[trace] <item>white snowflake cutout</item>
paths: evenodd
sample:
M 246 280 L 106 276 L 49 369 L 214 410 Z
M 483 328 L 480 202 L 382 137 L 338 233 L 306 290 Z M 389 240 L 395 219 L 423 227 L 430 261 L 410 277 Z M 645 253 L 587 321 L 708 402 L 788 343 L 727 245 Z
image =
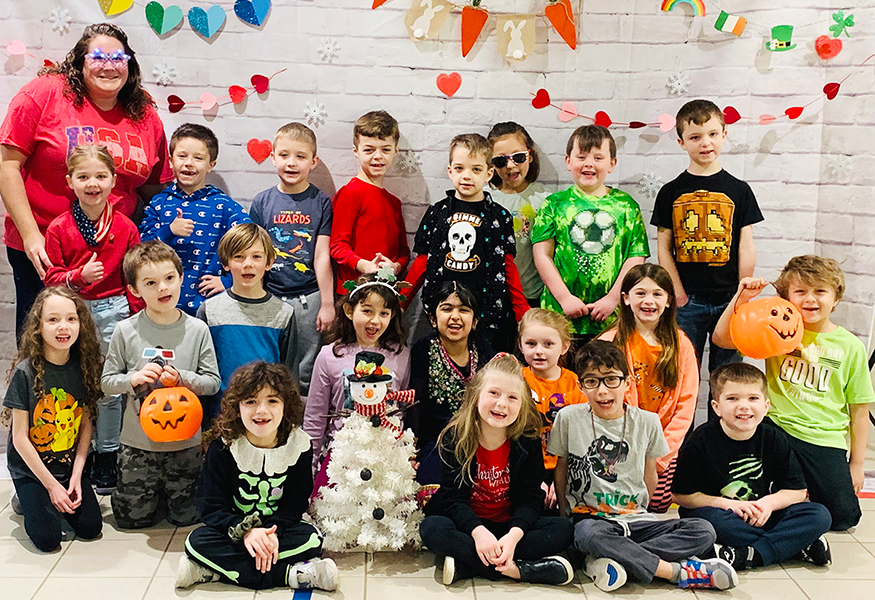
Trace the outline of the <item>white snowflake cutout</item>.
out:
M 399 156 L 396 161 L 397 167 L 400 171 L 409 174 L 414 174 L 419 170 L 421 163 L 417 154 L 411 150 L 402 150 L 399 154 Z
M 338 57 L 340 49 L 339 44 L 334 40 L 330 38 L 324 38 L 317 49 L 322 61 L 331 63 L 334 59 Z
M 675 96 L 681 96 L 685 95 L 691 82 L 684 73 L 678 72 L 671 76 L 670 76 L 666 85 L 669 91 L 669 94 Z
M 69 33 L 71 20 L 72 20 L 68 10 L 63 8 L 54 8 L 48 20 L 52 26 L 52 30 L 62 35 L 66 33 Z
M 328 114 L 325 105 L 320 103 L 317 101 L 312 101 L 307 104 L 303 114 L 307 121 L 308 125 L 317 127 L 325 123 Z
M 849 176 L 851 169 L 851 162 L 850 157 L 843 155 L 837 155 L 827 164 L 827 170 L 829 174 L 834 180 L 843 181 Z
M 643 176 L 638 183 L 639 190 L 641 195 L 651 201 L 655 199 L 659 191 L 664 184 L 663 180 L 654 174 L 651 173 Z
M 155 66 L 153 70 L 153 75 L 156 79 L 157 84 L 163 86 L 168 86 L 173 84 L 176 76 L 177 75 L 175 69 L 167 63 L 163 62 Z

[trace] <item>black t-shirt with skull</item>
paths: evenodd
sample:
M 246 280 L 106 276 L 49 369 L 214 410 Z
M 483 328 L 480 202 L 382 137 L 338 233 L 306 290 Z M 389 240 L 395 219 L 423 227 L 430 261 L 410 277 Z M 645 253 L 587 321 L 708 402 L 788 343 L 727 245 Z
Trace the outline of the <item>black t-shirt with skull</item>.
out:
M 763 221 L 763 217 L 751 188 L 748 184 L 722 170 L 710 176 L 698 176 L 685 171 L 661 188 L 655 202 L 651 224 L 673 230 L 675 262 L 686 293 L 699 296 L 712 303 L 719 304 L 729 300 L 738 287 L 739 249 L 740 232 L 743 227 Z
M 753 501 L 783 489 L 798 490 L 806 488 L 805 480 L 797 459 L 790 446 L 785 432 L 767 421 L 760 424 L 752 437 L 744 441 L 733 440 L 723 430 L 720 419 L 712 419 L 695 430 L 681 448 L 672 485 L 672 492 L 679 494 L 703 493 L 707 495 L 745 501 Z
M 512 307 L 507 281 L 505 255 L 515 256 L 515 242 L 512 218 L 508 211 L 493 201 L 487 191 L 482 202 L 466 202 L 456 198 L 454 190 L 449 190 L 445 199 L 429 207 L 421 222 L 415 237 L 413 251 L 428 256 L 422 298 L 428 298 L 444 280 L 453 280 L 468 287 L 476 296 L 481 307 L 480 326 L 494 330 L 512 318 Z

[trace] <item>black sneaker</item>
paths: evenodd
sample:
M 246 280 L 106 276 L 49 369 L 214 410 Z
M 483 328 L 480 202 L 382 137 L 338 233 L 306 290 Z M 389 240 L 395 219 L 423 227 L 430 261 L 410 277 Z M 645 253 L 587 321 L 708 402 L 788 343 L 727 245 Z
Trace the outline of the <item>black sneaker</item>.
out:
M 811 544 L 800 551 L 798 557 L 803 560 L 811 563 L 817 566 L 827 566 L 831 564 L 831 551 L 828 541 L 825 536 L 821 536 Z
M 15 493 L 14 489 L 10 497 L 10 501 L 11 507 L 13 511 L 16 515 L 23 516 L 23 509 L 19 498 L 16 492 Z
M 103 453 L 97 453 L 94 458 L 92 473 L 96 493 L 100 495 L 109 495 L 115 490 L 117 482 L 117 451 Z
M 754 548 L 750 546 L 738 547 L 734 547 L 726 545 L 714 544 L 714 550 L 717 558 L 721 559 L 727 562 L 737 571 L 749 569 L 753 567 L 754 553 Z
M 545 558 L 529 561 L 517 560 L 515 561 L 520 573 L 520 580 L 524 582 L 557 585 L 564 585 L 571 582 L 574 575 L 574 571 L 568 560 L 560 556 L 550 556 Z

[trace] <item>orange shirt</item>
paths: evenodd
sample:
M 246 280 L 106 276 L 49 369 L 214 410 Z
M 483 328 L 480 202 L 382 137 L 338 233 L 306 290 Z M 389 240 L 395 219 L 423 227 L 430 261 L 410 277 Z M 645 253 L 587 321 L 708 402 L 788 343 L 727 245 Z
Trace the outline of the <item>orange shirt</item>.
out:
M 655 371 L 657 361 L 662 351 L 661 345 L 650 345 L 639 332 L 635 331 L 628 343 L 629 351 L 634 359 L 631 366 L 632 374 L 638 393 L 638 404 L 640 408 L 650 412 L 658 413 L 666 391 L 659 384 L 657 375 Z
M 532 371 L 530 367 L 525 367 L 523 371 L 527 382 L 532 390 L 538 411 L 543 415 L 541 434 L 543 455 L 546 469 L 551 470 L 555 468 L 557 461 L 557 456 L 547 453 L 546 446 L 556 413 L 563 407 L 574 404 L 585 403 L 586 399 L 579 385 L 577 374 L 563 367 L 559 378 L 551 381 L 537 377 Z

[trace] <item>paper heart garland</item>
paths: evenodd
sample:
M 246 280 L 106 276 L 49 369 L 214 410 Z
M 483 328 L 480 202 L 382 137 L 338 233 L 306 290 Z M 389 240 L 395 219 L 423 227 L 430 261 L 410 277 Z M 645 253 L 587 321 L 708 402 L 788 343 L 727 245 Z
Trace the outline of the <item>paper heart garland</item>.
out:
M 559 120 L 563 122 L 568 122 L 572 120 L 578 116 L 577 110 L 574 104 L 569 101 L 565 101 L 562 105 L 561 109 L 558 115 Z
M 175 95 L 170 95 L 167 99 L 169 106 L 169 111 L 172 113 L 176 113 L 180 111 L 184 108 L 186 103 L 179 96 Z
M 796 106 L 794 107 L 790 107 L 783 112 L 792 120 L 796 119 L 800 117 L 805 107 Z
M 546 89 L 541 88 L 537 92 L 534 97 L 532 101 L 532 106 L 537 109 L 541 109 L 546 107 L 550 105 L 551 100 L 549 94 Z
M 98 0 L 98 4 L 106 16 L 112 16 L 125 11 L 133 5 L 133 0 Z
M 452 97 L 457 92 L 461 85 L 462 81 L 461 75 L 457 72 L 453 72 L 448 74 L 442 73 L 436 77 L 436 84 L 439 90 L 448 97 Z
M 258 74 L 251 76 L 251 83 L 257 93 L 260 94 L 266 92 L 269 88 L 269 78 L 263 75 Z
M 265 161 L 269 157 L 272 150 L 272 143 L 268 140 L 259 140 L 254 138 L 247 141 L 247 150 L 250 156 L 259 164 Z
M 659 127 L 660 131 L 667 132 L 675 128 L 676 124 L 676 117 L 670 114 L 664 113 L 658 117 Z
M 146 5 L 145 12 L 147 20 L 152 29 L 159 35 L 164 35 L 172 30 L 181 23 L 183 17 L 183 13 L 180 7 L 176 5 L 172 5 L 165 8 L 162 4 L 153 0 Z
M 772 123 L 777 118 L 773 115 L 769 114 L 762 114 L 759 118 L 759 124 L 762 125 L 766 125 Z
M 208 39 L 214 36 L 225 22 L 226 18 L 225 9 L 218 5 L 214 5 L 209 7 L 206 11 L 199 7 L 194 7 L 189 10 L 188 15 L 189 24 L 198 33 Z
M 246 98 L 247 94 L 247 89 L 237 85 L 232 85 L 229 89 L 229 95 L 231 99 L 234 104 L 239 104 Z
M 828 60 L 837 56 L 842 51 L 843 45 L 842 41 L 839 39 L 834 39 L 827 35 L 822 35 L 815 39 L 815 50 L 818 56 L 823 60 Z
M 723 109 L 724 120 L 727 125 L 733 124 L 737 122 L 741 119 L 741 116 L 737 109 L 731 106 L 728 106 Z
M 598 111 L 595 116 L 594 120 L 594 124 L 606 127 L 610 127 L 612 124 L 612 120 L 606 112 L 602 111 Z
M 826 96 L 828 100 L 834 99 L 837 95 L 840 89 L 840 83 L 834 82 L 825 84 L 823 91 Z
M 257 27 L 263 24 L 271 7 L 271 0 L 237 0 L 234 5 L 234 11 L 238 18 L 245 22 Z
M 206 112 L 217 106 L 218 100 L 214 94 L 208 93 L 203 93 L 200 97 L 201 106 L 202 110 Z
M 25 55 L 27 52 L 26 47 L 21 40 L 13 40 L 6 48 L 10 55 L 18 56 Z

